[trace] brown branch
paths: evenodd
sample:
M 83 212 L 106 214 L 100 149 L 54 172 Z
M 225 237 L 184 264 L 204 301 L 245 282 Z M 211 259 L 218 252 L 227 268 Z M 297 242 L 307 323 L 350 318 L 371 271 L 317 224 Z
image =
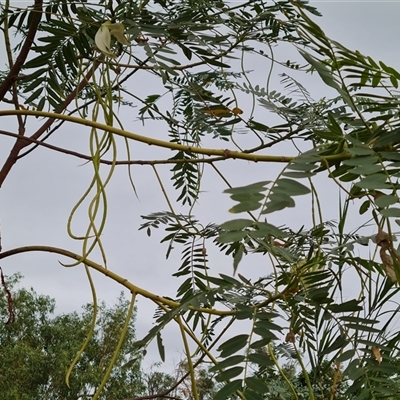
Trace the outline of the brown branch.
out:
M 24 64 L 32 46 L 38 27 L 41 18 L 42 4 L 42 0 L 35 0 L 34 9 L 31 13 L 33 13 L 29 29 L 25 41 L 17 58 L 9 73 L 0 86 L 0 101 L 2 101 L 9 89 L 14 86 L 18 78 L 18 75 L 23 65 Z M 0 172 L 0 188 L 3 182 L 12 166 L 15 162 L 22 145 L 24 143 L 21 139 L 25 133 L 24 126 L 21 119 L 19 119 L 19 131 L 20 135 L 18 139 L 17 139 L 3 168 Z
M 149 160 L 116 160 L 115 162 L 111 160 L 106 160 L 102 159 L 98 160 L 101 164 L 110 165 L 147 165 L 170 164 L 181 164 L 186 163 L 190 164 L 211 163 L 227 159 L 227 157 L 212 157 L 214 158 L 202 159 L 204 158 L 197 159 L 171 159 Z M 49 144 L 40 140 L 32 139 L 31 137 L 27 137 L 23 139 L 34 143 L 38 146 L 42 146 L 46 148 L 82 159 L 89 161 L 93 161 L 93 157 L 85 154 L 79 153 L 74 151 Z M 19 135 L 8 131 L 0 130 L 0 135 L 3 135 L 18 138 Z
M 18 79 L 18 75 L 22 67 L 25 62 L 30 50 L 34 40 L 41 17 L 42 13 L 42 0 L 35 0 L 34 8 L 31 14 L 33 13 L 29 29 L 25 41 L 17 58 L 9 73 L 0 86 L 0 101 L 2 101 L 5 95 L 12 86 Z
M 41 135 L 48 130 L 57 119 L 53 117 L 49 117 L 45 123 L 29 138 L 19 137 L 12 148 L 8 157 L 0 171 L 0 187 L 1 187 L 8 174 L 13 166 L 16 162 L 18 158 L 19 153 L 23 148 L 27 146 L 34 140 L 39 139 Z M 79 84 L 68 96 L 65 100 L 56 111 L 56 112 L 60 113 L 66 109 L 76 96 L 87 84 L 89 80 L 93 74 L 100 64 L 100 61 L 95 63 L 91 69 L 87 73 Z

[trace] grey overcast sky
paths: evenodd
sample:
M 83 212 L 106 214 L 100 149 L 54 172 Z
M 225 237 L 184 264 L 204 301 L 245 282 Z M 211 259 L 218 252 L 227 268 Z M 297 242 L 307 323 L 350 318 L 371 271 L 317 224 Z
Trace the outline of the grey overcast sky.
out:
M 3 250 L 30 244 L 45 244 L 66 248 L 72 251 L 80 252 L 80 243 L 73 242 L 66 234 L 66 222 L 69 212 L 87 187 L 91 177 L 91 168 L 75 158 L 55 153 L 43 148 L 38 148 L 32 154 L 20 160 L 13 169 L 1 190 L 0 203 L 0 214 Z M 138 285 L 159 294 L 174 297 L 178 281 L 170 276 L 180 263 L 179 249 L 169 260 L 165 260 L 166 245 L 158 245 L 163 232 L 159 232 L 148 238 L 144 232 L 136 230 L 142 222 L 139 216 L 167 209 L 151 168 L 147 166 L 137 166 L 132 169 L 139 200 L 135 196 L 128 184 L 126 167 L 119 167 L 109 187 L 109 217 L 103 239 L 107 251 L 109 268 Z M 356 49 L 400 70 L 400 53 L 398 42 L 400 35 L 400 1 L 311 1 L 324 16 L 316 20 L 331 38 L 351 49 Z M 60 257 L 42 253 L 29 253 L 3 260 L 0 264 L 7 275 L 19 271 L 24 275 L 23 286 L 32 287 L 38 292 L 55 298 L 57 302 L 57 312 L 67 312 L 79 309 L 81 305 L 91 301 L 89 286 L 82 267 L 64 268 L 58 262 Z M 207 169 L 201 200 L 193 212 L 197 217 L 206 222 L 223 222 L 233 217 L 227 211 L 232 205 L 228 196 L 220 193 L 226 188 L 216 174 Z M 277 171 L 274 166 L 265 166 L 264 172 L 257 166 L 242 162 L 230 162 L 220 166 L 221 170 L 230 171 L 231 183 L 236 186 L 267 179 Z M 86 128 L 66 125 L 52 138 L 51 143 L 70 148 L 87 149 L 88 134 Z M 106 301 L 110 305 L 114 304 L 121 288 L 108 279 L 93 272 L 99 298 Z M 141 298 L 138 303 L 137 328 L 138 338 L 146 334 L 152 325 L 153 305 Z M 252 257 L 250 261 L 244 260 L 240 268 L 245 275 L 261 275 L 268 272 L 266 262 L 260 257 Z M 153 131 L 132 120 L 129 112 L 123 111 L 121 116 L 124 120 L 126 129 L 138 133 L 151 135 L 166 139 L 168 133 Z M 181 358 L 181 344 L 174 339 L 174 332 L 171 328 L 164 336 L 169 361 L 176 362 Z M 139 145 L 133 150 L 132 159 L 158 158 L 154 154 L 159 153 L 160 158 L 165 158 L 165 152 Z M 306 77 L 306 85 L 316 98 L 330 95 L 316 77 Z M 228 275 L 232 273 L 231 260 L 212 253 L 213 268 Z M 298 226 L 310 223 L 309 217 L 303 217 L 302 207 L 310 207 L 299 200 L 298 207 L 284 216 L 298 222 Z M 260 65 L 251 66 L 252 59 L 245 61 L 254 69 L 251 82 L 264 86 L 268 69 Z M 1 136 L 0 161 L 5 159 L 14 140 Z M 138 82 L 137 92 L 141 94 L 156 93 L 156 89 L 143 82 Z M 323 201 L 327 202 L 338 193 L 327 190 L 322 195 Z M 146 361 L 158 360 L 157 352 L 153 346 Z M 73 228 L 82 233 L 87 225 L 77 220 Z M 323 215 L 325 220 L 336 217 L 337 208 L 334 203 L 332 214 Z M 286 58 L 299 58 L 293 48 Z M 167 178 L 169 168 L 160 168 L 160 173 Z M 270 85 L 279 89 L 279 79 L 275 78 Z M 11 4 L 26 5 L 31 3 L 11 0 Z M 279 225 L 289 222 L 277 220 L 275 216 L 273 222 Z M 40 122 L 30 119 L 30 128 Z M 170 197 L 177 198 L 169 186 Z M 177 206 L 177 213 L 182 210 Z M 10 118 L 7 122 L 12 126 Z

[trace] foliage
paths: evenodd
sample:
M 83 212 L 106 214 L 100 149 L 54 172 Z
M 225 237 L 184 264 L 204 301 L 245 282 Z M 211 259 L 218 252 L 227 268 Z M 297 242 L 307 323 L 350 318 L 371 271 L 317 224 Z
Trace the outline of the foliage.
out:
M 110 360 L 120 334 L 129 305 L 122 295 L 113 307 L 108 307 L 101 302 L 96 330 L 72 378 L 69 389 L 65 381 L 65 372 L 69 366 L 72 358 L 81 345 L 91 324 L 93 307 L 90 303 L 83 307 L 81 313 L 77 312 L 55 315 L 55 300 L 47 296 L 39 295 L 32 289 L 28 290 L 17 286 L 20 282 L 21 276 L 17 274 L 6 278 L 10 285 L 9 289 L 13 294 L 13 323 L 1 324 L 0 339 L 2 350 L 0 357 L 0 372 L 2 377 L 0 388 L 3 398 L 12 399 L 36 399 L 40 398 L 63 399 L 91 398 L 102 379 L 104 368 Z M 159 365 L 155 365 L 148 371 L 143 370 L 141 366 L 142 355 L 136 354 L 134 345 L 135 337 L 134 320 L 131 320 L 129 333 L 117 363 L 114 366 L 114 372 L 100 398 L 128 398 L 159 395 L 161 399 L 166 391 L 169 395 L 187 397 L 190 392 L 190 380 L 188 376 L 187 365 L 181 363 L 175 372 L 168 374 L 158 370 Z M 205 368 L 199 368 L 197 372 L 197 380 L 200 398 L 204 400 L 211 398 L 215 388 L 215 382 Z M 3 295 L 0 298 L 0 313 L 2 321 L 6 321 L 8 317 L 8 307 L 7 296 Z
M 400 390 L 397 364 L 399 337 L 396 329 L 397 297 L 400 278 L 400 257 L 394 246 L 396 225 L 400 225 L 399 190 L 399 72 L 385 63 L 349 49 L 327 36 L 315 21 L 319 13 L 304 0 L 269 2 L 254 0 L 238 3 L 210 0 L 99 1 L 97 5 L 81 0 L 35 1 L 33 6 L 25 9 L 6 1 L 0 16 L 9 63 L 0 86 L 0 98 L 4 104 L 0 116 L 15 116 L 17 127 L 13 132 L 2 130 L 1 135 L 15 137 L 15 144 L 0 171 L 1 186 L 16 162 L 40 146 L 89 161 L 94 177 L 67 219 L 70 239 L 82 242 L 80 254 L 44 245 L 22 247 L 0 252 L 1 259 L 30 251 L 52 252 L 69 257 L 73 265 L 83 265 L 91 283 L 95 311 L 96 297 L 90 271 L 96 270 L 132 291 L 132 298 L 110 366 L 116 365 L 121 342 L 130 336 L 129 320 L 138 295 L 156 303 L 154 324 L 149 333 L 134 344 L 138 353 L 155 339 L 163 362 L 166 358 L 162 335 L 165 325 L 176 323 L 186 356 L 185 365 L 191 381 L 190 397 L 200 399 L 198 364 L 212 362 L 211 372 L 220 386 L 214 398 L 264 399 L 270 397 L 270 387 L 256 374 L 257 368 L 272 368 L 288 386 L 291 394 L 279 393 L 280 398 L 316 398 L 396 399 Z M 143 216 L 143 228 L 150 237 L 154 229 L 165 227 L 168 258 L 182 250 L 181 262 L 174 273 L 178 283 L 173 300 L 145 290 L 107 268 L 105 247 L 101 239 L 107 220 L 107 200 L 114 171 L 122 165 L 139 165 L 153 170 L 168 209 Z M 246 213 L 225 223 L 195 218 L 210 170 L 221 176 L 221 191 L 230 196 L 232 214 Z M 63 148 L 48 143 L 66 121 L 88 132 L 88 155 L 80 149 Z M 265 163 L 283 166 L 276 174 L 272 168 L 263 181 L 255 182 L 250 174 L 245 185 L 230 184 L 243 159 L 265 169 Z M 90 356 L 89 339 L 97 334 L 93 324 L 86 339 L 77 332 L 73 339 L 84 344 L 66 376 L 72 385 L 74 375 L 86 379 L 80 364 Z M 118 110 L 129 109 L 150 131 L 164 129 L 160 137 L 132 133 Z M 320 196 L 326 186 L 339 191 L 338 211 L 331 220 L 323 217 L 326 206 Z M 303 81 L 311 73 L 332 93 L 332 97 L 315 100 Z M 250 259 L 262 254 L 265 266 L 258 277 L 249 276 L 239 267 L 244 258 Z M 221 274 L 214 268 L 214 249 L 232 259 L 234 276 Z M 296 371 L 284 367 L 277 354 L 282 345 L 291 345 Z M 300 205 L 309 218 L 309 226 L 299 227 L 285 215 Z M 278 46 L 294 48 L 300 58 L 293 60 L 276 59 L 274 49 Z M 114 377 L 108 368 L 92 398 L 104 396 Z M 153 156 L 146 160 L 131 159 L 132 149 L 147 143 Z M 244 65 L 249 58 L 266 70 L 266 85 Z M 75 233 L 72 222 L 83 222 L 80 211 L 87 206 L 87 230 Z M 275 67 L 280 69 L 281 90 L 272 90 Z M 42 125 L 31 133 L 30 116 L 43 117 Z M 348 227 L 349 216 L 359 214 L 356 228 Z M 170 197 L 165 175 L 169 171 L 174 197 Z M 24 40 L 12 47 L 11 34 Z M 224 172 L 221 164 L 235 165 Z M 131 174 L 128 183 L 137 192 Z M 161 160 L 155 148 L 167 155 Z M 155 84 L 144 87 L 143 79 Z
M 272 400 L 285 399 L 295 399 L 296 397 L 300 399 L 309 399 L 309 389 L 306 380 L 301 372 L 297 372 L 295 360 L 292 359 L 281 365 L 283 374 L 279 373 L 274 366 L 258 368 L 254 375 L 252 384 L 260 384 L 264 385 L 268 398 Z M 335 398 L 340 399 L 346 399 L 345 392 L 348 387 L 347 382 L 340 381 L 335 383 L 334 379 L 337 374 L 336 368 L 332 367 L 328 362 L 324 362 L 317 370 L 312 370 L 308 371 L 310 378 L 310 382 L 313 389 L 313 393 L 316 399 L 326 399 L 330 397 L 331 390 L 332 386 L 338 385 L 336 388 Z M 278 352 L 283 349 L 276 348 L 275 350 Z M 290 353 L 290 349 L 284 349 Z
M 97 326 L 86 349 L 70 379 L 70 386 L 66 386 L 65 375 L 73 358 L 81 346 L 91 325 L 93 307 L 90 303 L 84 307 L 81 313 L 76 312 L 54 316 L 55 300 L 47 296 L 39 295 L 33 290 L 9 288 L 13 292 L 12 303 L 15 320 L 11 323 L 0 325 L 0 340 L 2 350 L 0 354 L 0 371 L 1 375 L 0 390 L 4 399 L 36 399 L 40 398 L 63 399 L 91 398 L 101 382 L 106 367 L 110 361 L 123 326 L 129 303 L 121 296 L 113 307 L 107 307 L 103 302 L 99 306 L 99 313 Z M 126 338 L 119 357 L 115 365 L 115 369 L 101 395 L 102 399 L 134 397 L 144 390 L 139 368 L 140 357 L 128 368 L 122 368 L 134 355 L 135 330 L 131 319 L 129 333 Z M 6 321 L 8 316 L 6 296 L 1 296 L 0 312 L 2 321 Z M 6 280 L 17 282 L 21 277 L 14 276 Z

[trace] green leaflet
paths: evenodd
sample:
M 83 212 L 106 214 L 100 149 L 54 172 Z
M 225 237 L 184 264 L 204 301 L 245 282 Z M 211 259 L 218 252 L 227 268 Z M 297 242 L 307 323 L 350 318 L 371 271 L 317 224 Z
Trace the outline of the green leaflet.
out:
M 221 352 L 220 355 L 222 357 L 227 357 L 233 354 L 242 349 L 246 346 L 249 337 L 250 336 L 246 334 L 242 334 L 234 337 L 228 340 L 218 347 L 220 348 L 216 349 Z

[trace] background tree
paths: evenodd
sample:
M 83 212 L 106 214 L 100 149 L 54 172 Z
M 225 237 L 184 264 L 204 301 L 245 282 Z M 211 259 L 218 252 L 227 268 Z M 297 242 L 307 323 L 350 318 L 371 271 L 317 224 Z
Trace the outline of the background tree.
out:
M 100 382 L 106 362 L 112 355 L 128 307 L 127 303 L 122 296 L 116 305 L 108 307 L 102 302 L 99 312 L 99 322 L 94 335 L 74 375 L 70 389 L 65 385 L 65 372 L 69 367 L 71 359 L 80 346 L 90 328 L 93 310 L 91 304 L 86 305 L 81 313 L 55 315 L 54 311 L 56 304 L 54 299 L 39 295 L 32 289 L 19 288 L 21 281 L 20 274 L 6 278 L 12 286 L 14 319 L 11 324 L 1 324 L 0 339 L 2 350 L 0 357 L 1 391 L 6 399 L 35 399 L 39 398 L 64 399 L 90 398 L 93 392 Z M 115 373 L 102 394 L 102 398 L 123 398 L 146 397 L 161 399 L 167 396 L 179 398 L 192 398 L 192 394 L 187 363 L 180 363 L 176 370 L 169 373 L 158 371 L 159 365 L 154 365 L 148 372 L 141 368 L 141 357 L 134 358 L 130 348 L 134 339 L 134 326 L 131 320 L 130 335 L 114 368 Z M 271 363 L 271 367 L 260 368 L 256 366 L 253 376 L 261 379 L 269 389 L 268 399 L 292 398 L 288 385 Z M 199 398 L 203 400 L 212 399 L 219 386 L 205 367 L 196 369 L 196 380 Z M 309 374 L 318 386 L 322 383 L 323 388 L 315 388 L 317 398 L 327 398 L 323 390 L 330 390 L 334 369 L 328 365 L 324 365 L 321 371 Z M 308 391 L 302 375 L 297 376 L 296 367 L 293 360 L 281 366 L 290 381 L 295 387 L 300 398 L 306 398 Z M 4 322 L 8 317 L 7 297 L 3 293 L 1 297 L 0 315 Z M 287 357 L 296 356 L 284 345 L 277 353 Z
M 17 274 L 6 279 L 13 294 L 12 300 L 13 320 L 6 324 L 1 324 L 0 339 L 2 350 L 0 357 L 0 373 L 2 377 L 0 388 L 2 395 L 5 399 L 80 399 L 91 398 L 101 382 L 105 367 L 111 358 L 120 335 L 129 305 L 122 295 L 114 306 L 108 308 L 103 302 L 99 305 L 97 325 L 89 343 L 71 378 L 71 384 L 69 389 L 65 382 L 65 374 L 92 325 L 93 305 L 89 304 L 83 307 L 81 313 L 76 312 L 58 315 L 54 314 L 56 301 L 47 296 L 39 295 L 32 289 L 19 288 L 21 276 Z M 134 321 L 132 318 L 129 331 L 111 376 L 101 395 L 102 399 L 117 398 L 133 398 L 160 395 L 159 399 L 167 397 L 191 398 L 190 380 L 187 365 L 179 364 L 177 370 L 166 373 L 158 370 L 159 364 L 147 370 L 141 369 L 142 354 L 135 354 L 135 336 Z M 197 382 L 200 398 L 204 400 L 210 399 L 216 391 L 212 376 L 203 367 L 197 371 Z M 0 298 L 0 314 L 3 322 L 9 318 L 8 296 L 3 292 Z
M 0 391 L 4 399 L 32 400 L 37 399 L 90 399 L 100 385 L 107 366 L 112 357 L 125 321 L 129 303 L 121 296 L 113 307 L 107 307 L 104 303 L 98 304 L 98 317 L 97 324 L 83 355 L 79 360 L 70 379 L 70 388 L 65 383 L 65 377 L 73 359 L 85 340 L 92 325 L 93 305 L 89 304 L 83 307 L 81 314 L 77 312 L 59 315 L 54 315 L 55 301 L 47 296 L 38 295 L 33 289 L 19 289 L 15 286 L 11 289 L 13 294 L 12 299 L 13 321 L 7 324 L 8 314 L 7 298 L 3 294 L 0 298 L 0 315 L 3 322 L 0 326 L 0 341 L 2 350 L 0 354 Z M 101 399 L 110 399 L 134 397 L 144 392 L 140 367 L 140 357 L 136 357 L 136 362 L 131 362 L 129 367 L 122 368 L 135 357 L 135 337 L 134 320 L 132 320 L 119 356 L 115 363 L 115 368 L 102 392 Z M 20 281 L 20 276 L 12 276 L 6 280 L 14 285 Z
M 398 209 L 399 146 L 398 85 L 400 73 L 385 63 L 349 49 L 326 36 L 314 20 L 319 12 L 302 0 L 271 3 L 254 0 L 233 4 L 221 1 L 99 1 L 97 5 L 82 1 L 35 1 L 33 6 L 23 9 L 6 2 L 0 15 L 9 64 L 0 86 L 0 99 L 4 104 L 0 117 L 15 116 L 16 131 L 1 130 L 1 134 L 16 140 L 0 171 L 0 186 L 9 176 L 14 164 L 40 146 L 86 160 L 92 168 L 92 180 L 67 219 L 68 236 L 83 245 L 78 253 L 44 244 L 20 247 L 1 252 L 0 259 L 34 251 L 54 253 L 67 257 L 71 266 L 82 265 L 88 275 L 96 310 L 96 289 L 89 271 L 96 270 L 129 290 L 133 294 L 119 340 L 123 341 L 129 333 L 129 321 L 138 295 L 156 304 L 154 325 L 147 335 L 134 344 L 139 353 L 154 339 L 163 361 L 166 355 L 161 334 L 166 325 L 176 324 L 183 343 L 193 399 L 200 399 L 196 367 L 205 359 L 214 365 L 210 370 L 221 387 L 214 398 L 264 399 L 270 391 L 261 377 L 254 375 L 250 366 L 269 367 L 272 363 L 296 399 L 306 391 L 310 400 L 322 395 L 334 400 L 346 386 L 345 397 L 358 399 L 397 398 L 399 389 L 397 365 L 399 336 L 396 326 L 398 283 L 400 279 L 400 257 L 394 246 Z M 168 210 L 145 215 L 140 228 L 150 234 L 162 225 L 166 230 L 167 258 L 181 248 L 181 263 L 173 274 L 179 281 L 174 299 L 153 293 L 116 274 L 107 263 L 107 249 L 102 239 L 107 219 L 107 197 L 114 172 L 121 165 L 140 165 L 152 168 Z M 219 193 L 225 190 L 233 202 L 230 213 L 245 213 L 245 217 L 223 222 L 195 218 L 210 171 L 222 178 Z M 87 149 L 50 145 L 65 123 L 79 125 L 89 136 Z M 254 182 L 251 175 L 243 187 L 232 184 L 236 164 L 244 160 L 267 170 L 265 180 Z M 282 341 L 290 346 L 303 379 L 300 386 L 290 382 L 293 372 L 282 367 L 275 351 Z M 328 206 L 321 201 L 319 181 L 339 192 L 338 212 L 326 220 L 323 212 Z M 119 111 L 127 106 L 147 128 L 163 132 L 159 137 L 133 133 Z M 315 101 L 301 80 L 312 71 L 333 95 Z M 239 265 L 244 257 L 255 258 L 260 253 L 265 267 L 258 277 L 245 276 Z M 212 261 L 216 250 L 232 258 L 235 277 L 219 274 Z M 121 348 L 116 344 L 105 374 L 92 398 L 99 398 L 109 384 Z M 268 69 L 267 83 L 262 86 L 244 66 L 245 56 Z M 310 224 L 299 228 L 290 220 L 290 209 L 300 205 Z M 293 60 L 275 58 L 274 47 L 295 47 L 300 58 Z M 89 340 L 95 330 L 87 338 L 72 371 L 84 376 L 79 363 L 90 355 Z M 131 159 L 132 150 L 142 144 L 152 145 L 149 159 Z M 279 67 L 282 91 L 270 90 L 274 67 Z M 10 33 L 24 39 L 14 47 L 10 45 Z M 358 212 L 357 227 L 349 227 L 348 218 Z M 43 118 L 39 127 L 31 126 L 32 116 Z M 88 225 L 82 232 L 75 232 L 76 223 Z M 148 89 L 146 78 L 156 83 L 157 89 Z M 281 165 L 279 169 L 265 168 L 265 163 Z M 334 374 L 327 384 L 325 369 Z M 137 190 L 129 174 L 133 193 Z M 171 183 L 164 178 L 169 170 Z

